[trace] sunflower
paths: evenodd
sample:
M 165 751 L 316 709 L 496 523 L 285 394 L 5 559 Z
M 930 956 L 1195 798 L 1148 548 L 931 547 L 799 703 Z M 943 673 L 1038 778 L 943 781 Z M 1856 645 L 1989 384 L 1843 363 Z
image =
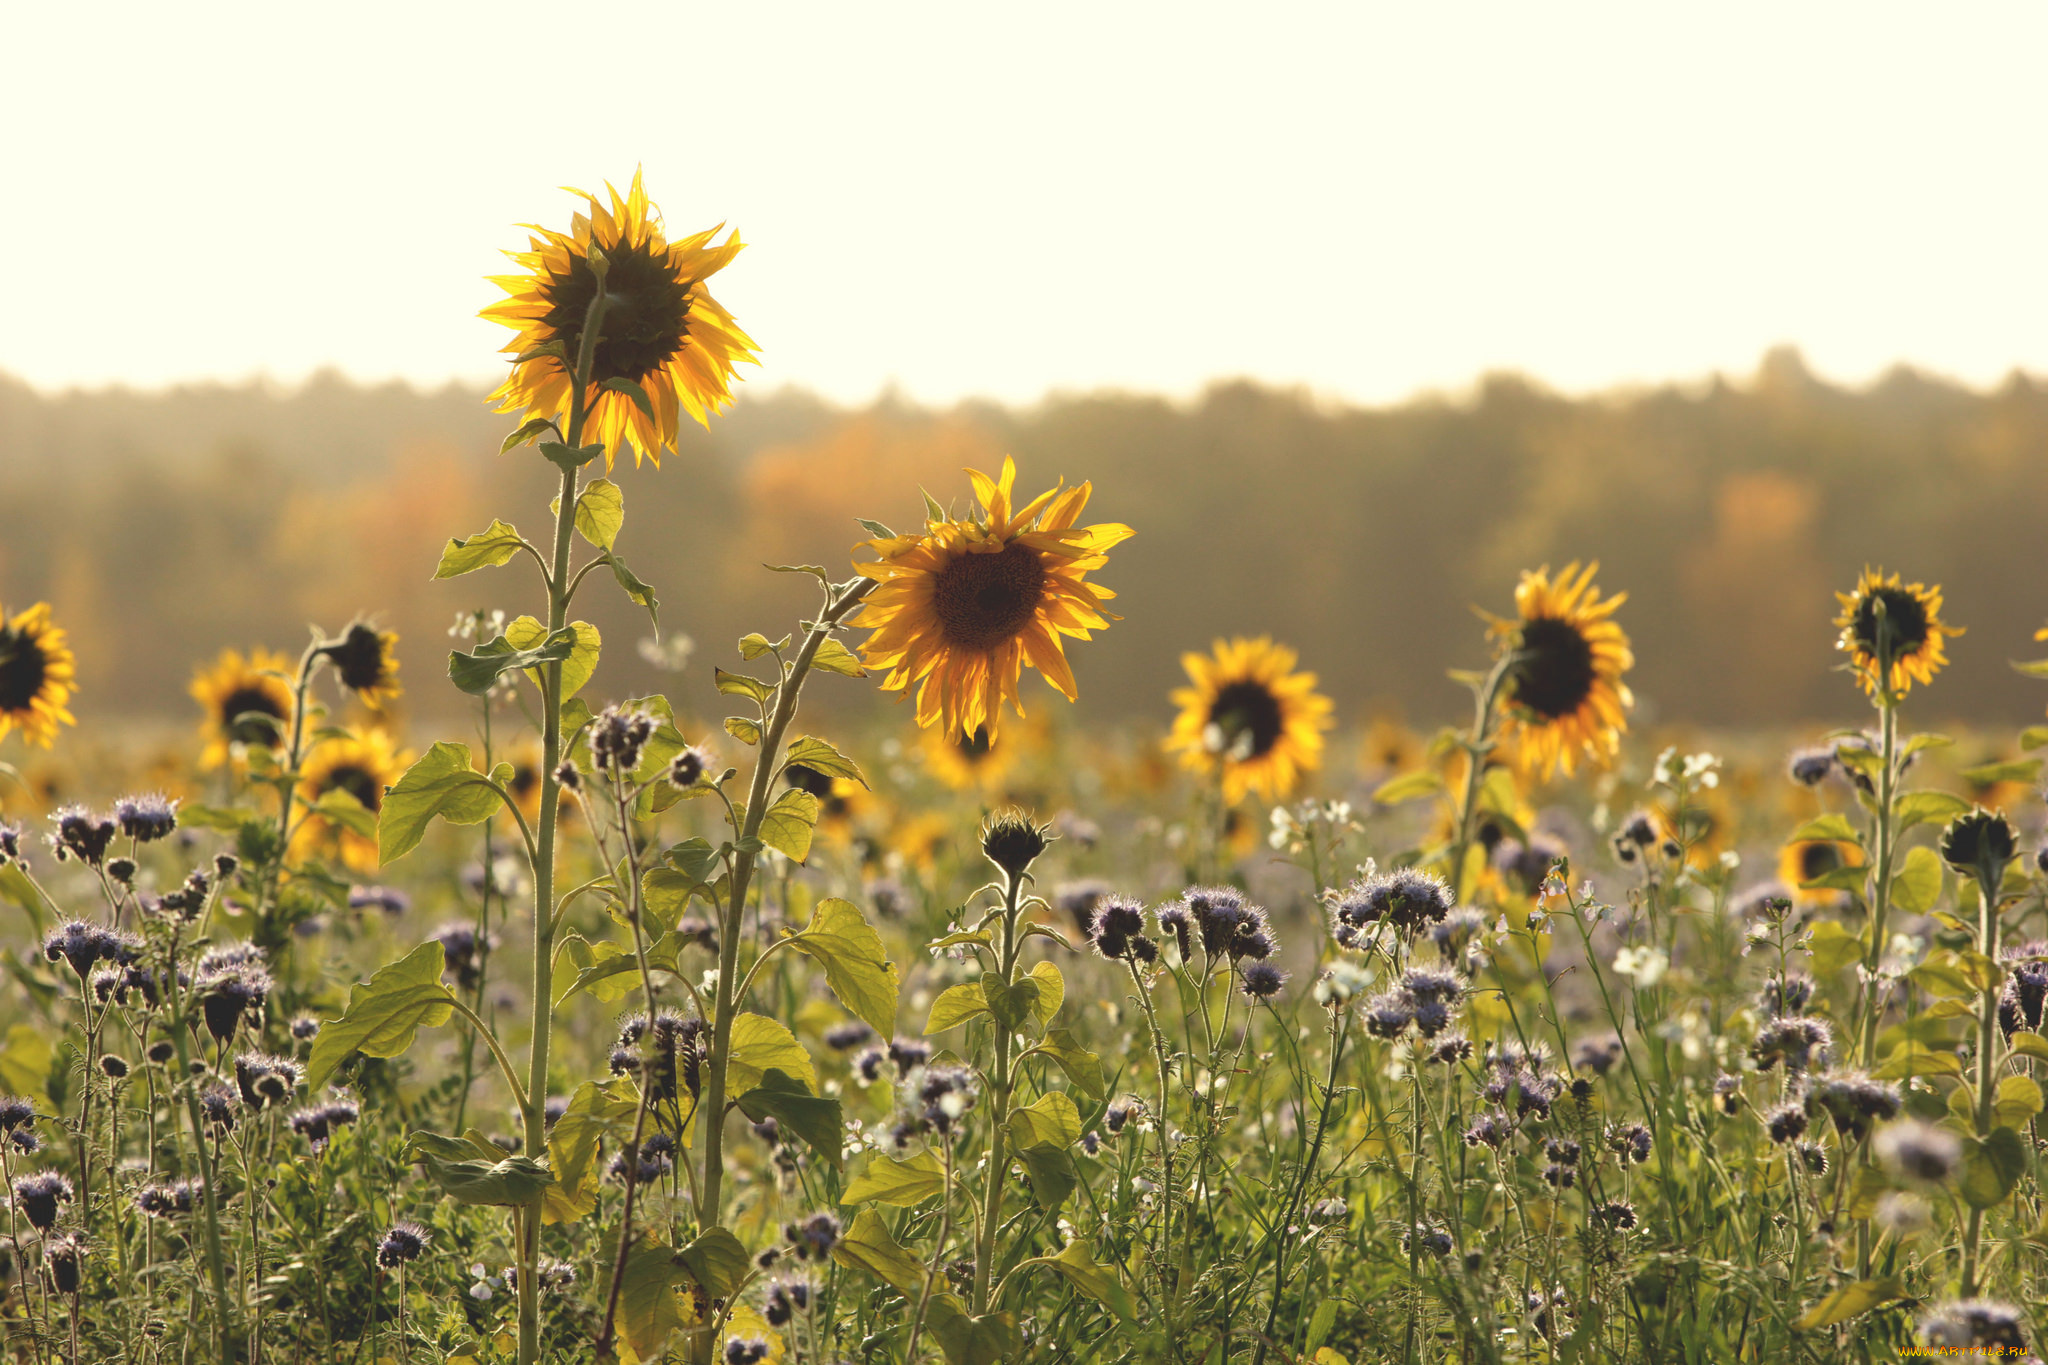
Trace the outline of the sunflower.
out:
M 1046 740 L 1043 721 L 1012 728 L 1000 743 L 991 740 L 984 725 L 967 734 L 935 729 L 923 730 L 919 750 L 924 770 L 953 791 L 991 794 L 1001 789 L 1025 751 L 1041 746 Z
M 48 603 L 39 603 L 9 619 L 0 605 L 0 739 L 19 726 L 26 743 L 50 748 L 60 724 L 77 724 L 65 705 L 75 687 L 75 659 L 67 644 L 65 632 L 51 623 Z
M 381 632 L 366 623 L 358 622 L 351 625 L 340 640 L 322 651 L 334 664 L 344 686 L 355 693 L 364 704 L 374 710 L 379 710 L 403 691 L 396 677 L 400 665 L 394 649 L 399 637 L 393 632 Z
M 298 797 L 310 810 L 329 791 L 346 791 L 374 817 L 380 809 L 385 789 L 396 782 L 411 761 L 411 755 L 398 752 L 390 735 L 380 728 L 370 728 L 329 739 L 316 746 L 301 768 Z M 375 834 L 366 835 L 337 820 L 310 813 L 305 816 L 292 838 L 292 854 L 301 859 L 331 850 L 337 852 L 348 867 L 360 871 L 375 870 L 380 858 Z
M 1415 733 L 1399 721 L 1381 714 L 1373 718 L 1361 745 L 1359 758 L 1362 772 L 1380 780 L 1401 775 L 1421 767 L 1425 756 L 1424 746 Z
M 1601 763 L 1615 755 L 1633 697 L 1622 676 L 1634 663 L 1627 636 L 1609 617 L 1626 599 L 1625 592 L 1603 599 L 1591 580 L 1599 565 L 1570 563 L 1553 582 L 1548 567 L 1522 574 L 1515 593 L 1516 619 L 1490 618 L 1489 631 L 1502 653 L 1512 656 L 1503 683 L 1502 737 L 1526 774 L 1547 776 L 1560 767 L 1570 775 L 1581 752 Z
M 1903 696 L 1914 682 L 1930 683 L 1934 673 L 1946 664 L 1944 639 L 1964 632 L 1939 620 L 1942 597 L 1939 585 L 1931 589 L 1920 583 L 1903 584 L 1899 575 L 1865 568 L 1852 594 L 1836 594 L 1843 611 L 1833 622 L 1842 629 L 1836 647 L 1850 654 L 1852 666 L 1864 691 L 1874 694 L 1881 685 L 1893 696 Z
M 201 766 L 211 771 L 245 749 L 277 749 L 294 708 L 293 690 L 287 679 L 293 664 L 283 655 L 257 646 L 245 657 L 235 649 L 225 649 L 211 666 L 199 669 L 188 690 L 203 710 L 201 733 L 206 743 Z
M 1303 771 L 1318 767 L 1324 742 L 1322 732 L 1332 726 L 1333 702 L 1315 691 L 1316 674 L 1295 671 L 1297 652 L 1266 637 L 1254 639 L 1215 640 L 1210 656 L 1187 652 L 1182 660 L 1193 686 L 1172 691 L 1171 700 L 1181 708 L 1165 744 L 1189 769 L 1222 775 L 1224 803 L 1233 806 L 1254 789 L 1269 802 L 1285 799 Z
M 980 516 L 965 520 L 929 518 L 924 534 L 877 538 L 855 548 L 872 548 L 880 562 L 855 563 L 855 571 L 879 584 L 850 624 L 873 630 L 861 653 L 867 666 L 885 669 L 884 690 L 917 692 L 916 722 L 966 736 L 984 729 L 991 744 L 998 741 L 1003 702 L 1024 716 L 1017 684 L 1027 661 L 1071 702 L 1078 694 L 1060 636 L 1084 640 L 1116 618 L 1100 608 L 1114 593 L 1084 577 L 1107 562 L 1107 551 L 1134 533 L 1123 524 L 1073 525 L 1091 497 L 1092 484 L 1050 490 L 1013 512 L 1014 461 L 1006 457 L 1000 481 L 968 469 L 980 506 Z
M 720 226 L 670 244 L 637 172 L 625 198 L 608 184 L 609 207 L 582 190 L 589 212 L 575 214 L 570 234 L 530 225 L 529 251 L 506 254 L 528 273 L 492 278 L 510 296 L 480 314 L 517 332 L 504 349 L 517 358 L 510 376 L 491 396 L 501 413 L 521 412 L 567 422 L 586 313 L 599 285 L 590 263 L 593 246 L 605 257 L 607 306 L 600 327 L 586 401 L 585 440 L 605 446 L 608 472 L 621 440 L 631 439 L 637 463 L 643 455 L 658 467 L 661 450 L 675 444 L 682 410 L 701 423 L 732 400 L 729 384 L 737 362 L 755 363 L 753 342 L 707 291 L 704 281 L 731 262 L 743 247 L 735 232 L 714 246 Z M 626 393 L 603 386 L 616 380 L 633 381 L 651 402 L 652 418 Z
M 1784 883 L 1793 902 L 1800 906 L 1837 906 L 1847 903 L 1848 893 L 1842 890 L 1823 887 L 1806 888 L 1806 884 L 1844 867 L 1860 867 L 1864 863 L 1862 848 L 1851 842 L 1824 840 L 1806 840 L 1786 843 L 1780 853 L 1779 879 Z
M 839 844 L 849 842 L 856 823 L 874 806 L 874 799 L 860 782 L 846 777 L 836 777 L 800 763 L 786 764 L 783 774 L 784 780 L 790 787 L 808 792 L 818 801 L 819 812 L 816 826 Z

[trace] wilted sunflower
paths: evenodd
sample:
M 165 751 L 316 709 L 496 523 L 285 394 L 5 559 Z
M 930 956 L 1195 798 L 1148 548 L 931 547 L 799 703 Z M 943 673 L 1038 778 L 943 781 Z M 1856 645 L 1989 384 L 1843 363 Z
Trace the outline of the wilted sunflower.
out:
M 1050 490 L 1013 512 L 1014 461 L 1006 457 L 1000 481 L 968 469 L 980 506 L 980 516 L 968 520 L 928 519 L 925 533 L 864 541 L 880 562 L 855 563 L 855 571 L 879 584 L 850 625 L 873 629 L 861 652 L 867 666 L 888 670 L 882 688 L 906 692 L 915 685 L 917 723 L 966 736 L 984 728 L 991 742 L 999 742 L 1001 709 L 1006 700 L 1022 716 L 1018 684 L 1026 661 L 1071 701 L 1078 694 L 1060 636 L 1084 640 L 1116 618 L 1100 607 L 1115 594 L 1085 577 L 1105 564 L 1108 550 L 1134 533 L 1124 524 L 1073 525 L 1091 497 L 1092 484 Z
M 1834 623 L 1842 629 L 1836 647 L 1848 653 L 1861 686 L 1867 693 L 1877 691 L 1888 663 L 1888 692 L 1902 697 L 1915 681 L 1925 684 L 1946 663 L 1944 639 L 1964 632 L 1939 620 L 1942 597 L 1939 585 L 1931 589 L 1920 583 L 1903 584 L 1899 575 L 1865 568 L 1852 594 L 1836 594 L 1843 611 Z
M 0 605 L 0 739 L 19 726 L 26 743 L 51 747 L 59 725 L 77 723 L 65 706 L 75 686 L 75 661 L 63 630 L 52 625 L 48 603 L 39 603 L 9 619 Z
M 320 742 L 302 765 L 298 796 L 310 812 L 327 792 L 346 791 L 372 816 L 372 832 L 366 834 L 337 819 L 308 813 L 293 836 L 292 853 L 297 859 L 335 850 L 349 867 L 359 871 L 374 870 L 380 858 L 373 825 L 387 786 L 395 784 L 411 761 L 411 755 L 398 752 L 390 735 L 375 727 Z
M 394 648 L 399 638 L 395 632 L 380 631 L 368 624 L 358 622 L 351 625 L 341 638 L 323 651 L 334 664 L 343 684 L 375 711 L 403 691 L 396 677 L 400 665 Z
M 1560 766 L 1569 775 L 1581 752 L 1603 763 L 1617 752 L 1633 697 L 1622 676 L 1634 663 L 1627 637 L 1610 616 L 1626 599 L 1625 593 L 1602 599 L 1592 580 L 1598 563 L 1580 566 L 1575 560 L 1553 582 L 1547 567 L 1522 574 L 1515 593 L 1517 618 L 1490 618 L 1489 631 L 1501 651 L 1518 655 L 1504 678 L 1502 737 L 1525 773 L 1547 776 Z
M 1294 671 L 1298 653 L 1265 637 L 1250 639 L 1215 640 L 1210 656 L 1189 652 L 1181 659 L 1193 686 L 1172 691 L 1171 700 L 1181 708 L 1165 744 L 1192 770 L 1221 774 L 1224 802 L 1234 806 L 1251 790 L 1270 801 L 1282 800 L 1293 790 L 1302 772 L 1319 766 L 1324 741 L 1321 733 L 1332 726 L 1333 702 L 1315 691 L 1316 674 Z
M 287 679 L 292 663 L 283 655 L 257 646 L 246 658 L 236 649 L 225 649 L 211 667 L 202 668 L 195 675 L 188 691 L 202 709 L 201 733 L 206 742 L 201 765 L 207 769 L 217 768 L 232 756 L 236 747 L 272 750 L 281 746 L 283 733 L 293 711 L 293 690 Z M 267 716 L 274 724 L 258 718 Z
M 732 400 L 729 385 L 737 362 L 754 362 L 754 344 L 705 288 L 705 280 L 731 262 L 744 246 L 735 233 L 713 246 L 718 227 L 670 244 L 637 172 L 623 199 L 608 183 L 609 208 L 591 193 L 570 190 L 588 202 L 588 212 L 575 214 L 570 234 L 530 225 L 529 251 L 506 254 L 528 273 L 492 279 L 510 296 L 480 314 L 518 333 L 502 350 L 517 357 L 559 344 L 560 352 L 514 363 L 512 374 L 492 395 L 500 412 L 523 412 L 567 422 L 586 313 L 598 286 L 589 260 L 594 245 L 609 263 L 603 284 L 608 295 L 586 399 L 585 442 L 604 444 L 608 471 L 621 441 L 630 438 L 637 462 L 643 455 L 658 467 L 662 448 L 675 444 L 681 410 L 701 423 Z M 655 410 L 652 421 L 626 393 L 601 387 L 612 379 L 637 382 Z

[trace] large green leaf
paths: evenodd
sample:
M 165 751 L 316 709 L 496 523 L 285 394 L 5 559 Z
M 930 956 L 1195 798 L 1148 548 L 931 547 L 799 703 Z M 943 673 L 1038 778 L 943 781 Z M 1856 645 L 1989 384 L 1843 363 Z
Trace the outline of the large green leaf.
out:
M 451 538 L 443 551 L 434 576 L 436 580 L 456 577 L 482 568 L 501 565 L 509 561 L 520 549 L 522 538 L 516 528 L 500 520 L 494 520 L 485 531 L 466 538 Z
M 798 788 L 786 788 L 776 799 L 762 818 L 758 834 L 761 842 L 797 862 L 807 859 L 820 808 L 817 798 L 809 792 Z
M 879 1214 L 871 1206 L 861 1209 L 831 1252 L 834 1261 L 845 1267 L 864 1271 L 889 1285 L 914 1304 L 923 1291 L 926 1272 L 919 1260 L 897 1243 Z
M 410 1047 L 418 1028 L 444 1025 L 454 1013 L 453 995 L 440 979 L 444 968 L 444 947 L 439 940 L 428 940 L 403 958 L 380 969 L 366 982 L 352 986 L 348 1007 L 341 1018 L 324 1023 L 314 1041 L 307 1067 L 307 1089 L 317 1093 L 341 1063 L 356 1051 L 378 1058 L 396 1057 Z
M 1003 1365 L 1020 1357 L 1024 1346 L 1013 1315 L 1007 1312 L 971 1317 L 963 1303 L 951 1294 L 935 1294 L 928 1308 L 928 1322 L 950 1365 Z
M 2026 1141 L 2012 1127 L 1996 1127 L 1987 1138 L 1965 1137 L 1965 1168 L 1961 1181 L 1961 1192 L 1968 1203 L 1975 1208 L 1990 1208 L 2002 1202 L 2011 1192 L 2031 1162 Z
M 619 1288 L 619 1322 L 629 1345 L 641 1360 L 657 1360 L 670 1335 L 693 1321 L 692 1316 L 685 1314 L 674 1289 L 679 1279 L 690 1281 L 690 1272 L 673 1249 L 643 1235 L 629 1251 Z
M 898 1207 L 912 1207 L 944 1194 L 945 1173 L 942 1162 L 928 1151 L 922 1151 L 909 1158 L 898 1160 L 878 1151 L 870 1160 L 866 1168 L 849 1183 L 839 1202 L 850 1205 L 873 1202 Z
M 1922 846 L 1909 850 L 1891 888 L 1891 899 L 1894 907 L 1908 914 L 1924 914 L 1932 909 L 1940 897 L 1943 885 L 1943 867 L 1940 859 L 1933 849 Z
M 800 1080 L 814 1092 L 817 1086 L 816 1069 L 808 1054 L 787 1027 L 776 1021 L 754 1013 L 741 1013 L 733 1020 L 727 1070 L 727 1092 L 737 1095 L 761 1085 L 768 1071 L 777 1070 Z
M 384 795 L 377 819 L 380 862 L 387 864 L 412 851 L 420 843 L 429 824 L 437 817 L 459 824 L 475 824 L 487 819 L 499 809 L 503 799 L 471 765 L 470 750 L 463 744 L 445 741 L 434 744 Z M 511 764 L 500 763 L 489 778 L 503 787 L 513 779 Z
M 842 1162 L 842 1121 L 839 1100 L 814 1096 L 805 1085 L 776 1068 L 767 1070 L 760 1084 L 740 1095 L 736 1104 L 754 1121 L 773 1116 L 781 1127 L 801 1138 L 815 1151 L 837 1166 Z
M 1064 1149 L 1080 1139 L 1082 1132 L 1078 1110 L 1071 1098 L 1061 1092 L 1047 1092 L 1027 1106 L 1012 1110 L 1008 1118 L 1008 1130 L 1011 1143 L 1019 1151 L 1040 1147 Z
M 1112 1271 L 1094 1261 L 1087 1248 L 1081 1242 L 1072 1242 L 1051 1263 L 1078 1291 L 1108 1307 L 1121 1318 L 1127 1321 L 1136 1318 L 1137 1310 L 1134 1298 Z
M 546 1163 L 524 1155 L 505 1156 L 501 1150 L 470 1138 L 457 1139 L 422 1131 L 410 1134 L 404 1147 L 408 1158 L 421 1162 L 431 1180 L 456 1202 L 471 1205 L 524 1206 L 553 1183 Z
M 596 1160 L 605 1137 L 627 1135 L 638 1109 L 637 1096 L 628 1080 L 614 1077 L 608 1080 L 585 1082 L 577 1087 L 564 1114 L 548 1129 L 547 1144 L 555 1183 L 547 1190 L 543 1218 L 544 1223 L 575 1221 L 595 1209 L 599 1173 Z
M 834 638 L 828 637 L 821 642 L 813 657 L 812 668 L 854 678 L 866 677 L 867 673 L 857 655 L 847 646 Z
M 924 1031 L 927 1036 L 950 1029 L 989 1012 L 981 981 L 972 981 L 949 986 L 933 1001 Z
M 1860 1316 L 1883 1304 L 1906 1296 L 1904 1286 L 1897 1278 L 1888 1277 L 1853 1282 L 1834 1291 L 1825 1297 L 1794 1324 L 1799 1330 L 1812 1330 L 1836 1325 Z
M 597 478 L 585 485 L 578 499 L 574 518 L 576 530 L 591 544 L 603 550 L 612 549 L 624 522 L 623 493 L 617 484 L 606 478 Z
M 1799 842 L 1822 841 L 1854 843 L 1858 841 L 1858 832 L 1842 814 L 1828 813 L 1808 820 L 1790 836 L 1787 842 Z
M 693 1240 L 678 1255 L 708 1297 L 714 1299 L 727 1299 L 746 1279 L 752 1268 L 752 1259 L 745 1247 L 730 1231 L 720 1226 L 714 1226 Z
M 1030 1016 L 1039 1029 L 1045 1029 L 1057 1014 L 1065 998 L 1065 981 L 1060 969 L 1050 961 L 1040 961 L 1031 968 L 1027 978 L 1037 983 L 1037 992 L 1030 1005 Z
M 1959 815 L 1967 813 L 1971 808 L 1968 802 L 1949 793 L 1931 790 L 1922 790 L 1907 793 L 1897 802 L 1896 827 L 1901 831 L 1923 822 L 1944 823 Z
M 898 969 L 887 958 L 882 939 L 854 904 L 835 896 L 821 901 L 804 929 L 795 937 L 795 947 L 821 963 L 833 992 L 846 1007 L 885 1038 L 894 1034 L 899 994 Z
M 1015 1157 L 1024 1168 L 1035 1199 L 1043 1210 L 1052 1211 L 1060 1209 L 1079 1183 L 1079 1175 L 1067 1150 L 1040 1146 L 1019 1151 Z

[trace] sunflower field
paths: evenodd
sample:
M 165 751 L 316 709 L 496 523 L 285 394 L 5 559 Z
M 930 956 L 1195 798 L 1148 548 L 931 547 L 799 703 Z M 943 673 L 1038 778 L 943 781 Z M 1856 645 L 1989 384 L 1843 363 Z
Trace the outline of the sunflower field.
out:
M 1862 724 L 1790 737 L 1768 719 L 1714 750 L 1666 740 L 1636 714 L 1628 594 L 1586 557 L 1504 573 L 1447 669 L 1468 717 L 1431 733 L 1336 694 L 1310 669 L 1317 642 L 1203 627 L 1152 734 L 1091 719 L 1071 661 L 1120 622 L 1115 584 L 1148 528 L 1090 517 L 1093 483 L 1003 458 L 949 486 L 893 488 L 848 532 L 746 573 L 782 575 L 808 605 L 685 664 L 662 615 L 730 580 L 646 582 L 627 557 L 692 530 L 626 514 L 637 484 L 688 477 L 678 440 L 721 419 L 757 346 L 710 290 L 743 249 L 723 228 L 672 239 L 637 176 L 528 238 L 485 316 L 508 327 L 501 455 L 547 480 L 540 499 L 393 548 L 422 581 L 467 579 L 495 601 L 456 620 L 441 677 L 404 669 L 376 602 L 288 643 L 251 639 L 192 668 L 196 738 L 156 761 L 116 749 L 50 777 L 75 741 L 79 660 L 60 597 L 0 609 L 0 1171 L 0 1351 L 10 1361 L 506 1363 L 1361 1365 L 1365 1362 L 1756 1361 L 2026 1356 L 2048 1279 L 2041 1136 L 2048 999 L 2048 850 L 2039 845 L 2042 727 L 1946 736 L 1915 728 L 1962 632 L 1940 587 L 1882 568 L 1784 610 L 1836 656 Z M 594 601 L 645 619 L 641 654 L 678 676 L 673 695 L 622 696 Z M 887 722 L 846 722 L 831 697 L 865 690 L 894 700 Z M 433 689 L 461 725 L 407 725 L 399 703 Z

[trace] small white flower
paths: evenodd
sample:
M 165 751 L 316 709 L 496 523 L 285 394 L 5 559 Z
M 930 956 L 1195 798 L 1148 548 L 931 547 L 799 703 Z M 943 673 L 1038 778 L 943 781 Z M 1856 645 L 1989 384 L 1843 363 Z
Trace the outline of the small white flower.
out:
M 494 1292 L 489 1284 L 480 1280 L 472 1285 L 468 1291 L 471 1297 L 479 1301 L 489 1301 L 493 1296 Z
M 1653 947 L 1638 947 L 1630 946 L 1618 951 L 1612 963 L 1613 969 L 1617 974 L 1631 978 L 1639 988 L 1651 988 L 1664 975 L 1669 966 L 1668 956 L 1660 949 Z

